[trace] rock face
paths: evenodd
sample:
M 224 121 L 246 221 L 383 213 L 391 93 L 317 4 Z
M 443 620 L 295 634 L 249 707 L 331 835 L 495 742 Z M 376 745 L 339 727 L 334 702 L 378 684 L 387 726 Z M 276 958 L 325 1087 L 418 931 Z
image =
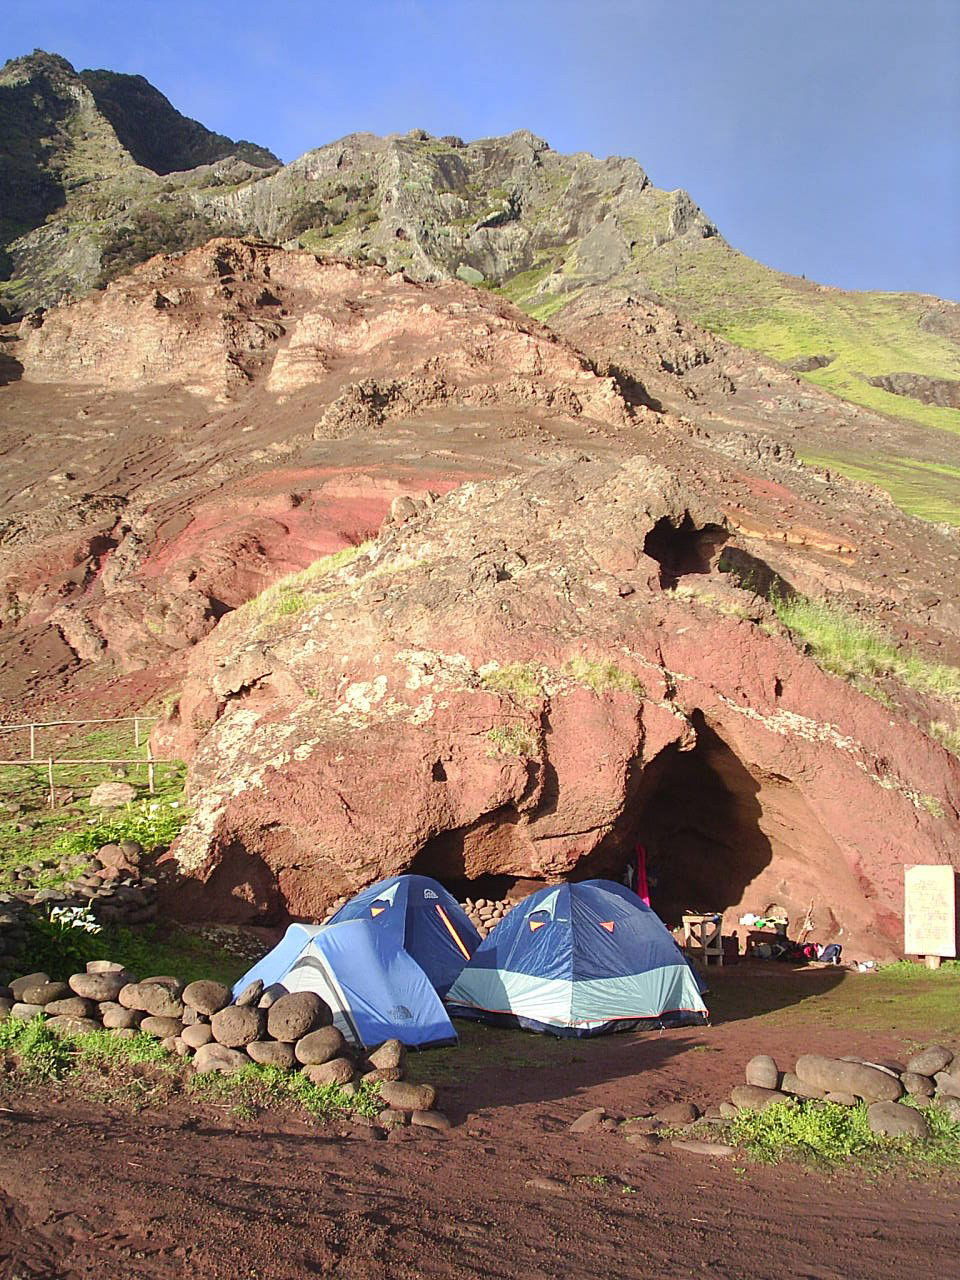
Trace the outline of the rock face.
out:
M 721 513 L 687 493 L 678 478 L 640 456 L 627 462 L 558 464 L 515 480 L 464 487 L 383 536 L 365 557 L 311 585 L 295 618 L 250 631 L 241 609 L 194 652 L 178 715 L 163 733 L 189 756 L 197 813 L 173 848 L 174 867 L 184 878 L 169 901 L 184 913 L 236 919 L 320 917 L 331 900 L 379 877 L 412 869 L 444 878 L 508 875 L 550 879 L 571 873 L 618 874 L 642 831 L 657 881 L 656 907 L 669 919 L 693 897 L 723 907 L 777 899 L 798 917 L 830 887 L 828 930 L 896 947 L 902 857 L 936 862 L 954 859 L 960 763 L 918 751 L 920 734 L 847 684 L 820 671 L 787 640 L 674 590 L 692 577 L 732 591 L 716 568 L 727 534 Z M 188 708 L 206 706 L 207 732 L 196 733 Z M 936 795 L 941 817 L 919 799 Z

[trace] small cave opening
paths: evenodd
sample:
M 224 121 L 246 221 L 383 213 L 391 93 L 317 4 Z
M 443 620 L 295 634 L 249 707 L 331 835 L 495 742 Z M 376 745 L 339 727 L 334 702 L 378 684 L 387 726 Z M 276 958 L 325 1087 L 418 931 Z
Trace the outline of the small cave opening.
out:
M 517 812 L 510 806 L 506 806 L 473 827 L 442 832 L 427 841 L 413 859 L 408 869 L 410 873 L 428 876 L 438 881 L 461 903 L 503 903 L 512 905 L 545 885 L 547 881 L 504 872 L 499 869 L 512 860 L 506 852 L 517 822 Z M 476 856 L 477 836 L 481 834 L 485 856 L 479 861 Z
M 692 574 L 709 574 L 714 567 L 721 549 L 729 535 L 721 526 L 714 523 L 697 526 L 687 511 L 678 525 L 668 517 L 661 517 L 648 532 L 644 541 L 644 553 L 660 565 L 660 587 L 666 590 L 675 588 L 681 577 Z

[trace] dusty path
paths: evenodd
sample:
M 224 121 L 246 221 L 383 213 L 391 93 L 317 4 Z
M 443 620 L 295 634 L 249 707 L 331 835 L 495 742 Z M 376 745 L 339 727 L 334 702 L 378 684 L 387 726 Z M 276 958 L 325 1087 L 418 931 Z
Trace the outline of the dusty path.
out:
M 412 1277 L 591 1278 L 692 1276 L 873 1280 L 906 1274 L 918 1280 L 954 1275 L 960 1197 L 954 1182 L 874 1186 L 847 1175 L 832 1180 L 812 1172 L 785 1172 L 684 1156 L 641 1155 L 609 1134 L 576 1140 L 548 1122 L 494 1115 L 445 1137 L 411 1131 L 385 1142 L 362 1141 L 361 1130 L 325 1133 L 271 1117 L 234 1127 L 233 1118 L 192 1120 L 182 1114 L 81 1113 L 41 1104 L 0 1116 L 0 1276 L 171 1278 L 185 1273 L 214 1280 L 275 1280 L 320 1274 L 347 1280 Z M 566 1190 L 552 1193 L 526 1188 L 526 1180 L 539 1175 L 558 1179 Z
M 570 1134 L 568 1124 L 589 1106 L 627 1117 L 682 1097 L 706 1105 L 725 1096 L 753 1052 L 774 1046 L 783 1065 L 808 1050 L 899 1058 L 933 1034 L 955 1041 L 955 1014 L 929 1002 L 939 985 L 918 979 L 900 996 L 892 985 L 831 970 L 788 972 L 766 965 L 712 974 L 717 1022 L 713 1027 L 565 1042 L 462 1025 L 462 1047 L 413 1057 L 412 1074 L 440 1084 L 441 1103 L 456 1125 L 447 1135 L 409 1128 L 380 1141 L 359 1124 L 319 1127 L 273 1112 L 241 1116 L 231 1107 L 184 1093 L 140 1111 L 98 1104 L 74 1085 L 16 1093 L 8 1086 L 0 1113 L 0 1279 L 162 1280 L 189 1275 L 208 1280 L 287 1280 L 316 1275 L 345 1280 L 494 1277 L 510 1280 L 670 1280 L 707 1274 L 720 1280 L 944 1280 L 955 1275 L 960 1231 L 960 1177 L 931 1170 L 920 1178 L 868 1176 L 857 1170 L 831 1176 L 792 1164 L 768 1169 L 746 1160 L 642 1153 L 615 1133 Z M 534 1178 L 556 1179 L 561 1190 L 530 1188 Z

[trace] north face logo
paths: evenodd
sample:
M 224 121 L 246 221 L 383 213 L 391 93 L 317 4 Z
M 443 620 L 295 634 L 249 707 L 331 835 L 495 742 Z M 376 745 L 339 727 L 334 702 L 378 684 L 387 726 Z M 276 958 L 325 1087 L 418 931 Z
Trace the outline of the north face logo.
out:
M 438 899 L 438 894 L 431 889 L 426 888 L 423 895 L 425 899 Z

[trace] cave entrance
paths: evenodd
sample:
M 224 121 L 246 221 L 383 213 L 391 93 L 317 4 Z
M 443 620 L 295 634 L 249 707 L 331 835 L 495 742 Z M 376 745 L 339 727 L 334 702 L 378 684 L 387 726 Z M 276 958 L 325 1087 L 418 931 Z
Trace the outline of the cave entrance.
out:
M 644 539 L 644 553 L 660 565 L 660 585 L 664 590 L 675 588 L 681 577 L 691 574 L 708 574 L 713 569 L 721 548 L 729 535 L 720 525 L 709 523 L 701 527 L 696 525 L 688 512 L 684 512 L 683 518 L 677 526 L 669 517 L 660 517 Z
M 685 912 L 721 912 L 740 903 L 746 891 L 770 865 L 775 851 L 762 826 L 761 784 L 698 710 L 691 717 L 697 736 L 694 748 L 682 751 L 676 743 L 666 747 L 642 772 L 628 818 L 631 830 L 646 852 L 651 905 L 670 927 L 676 927 Z M 629 843 L 632 862 L 636 843 Z

